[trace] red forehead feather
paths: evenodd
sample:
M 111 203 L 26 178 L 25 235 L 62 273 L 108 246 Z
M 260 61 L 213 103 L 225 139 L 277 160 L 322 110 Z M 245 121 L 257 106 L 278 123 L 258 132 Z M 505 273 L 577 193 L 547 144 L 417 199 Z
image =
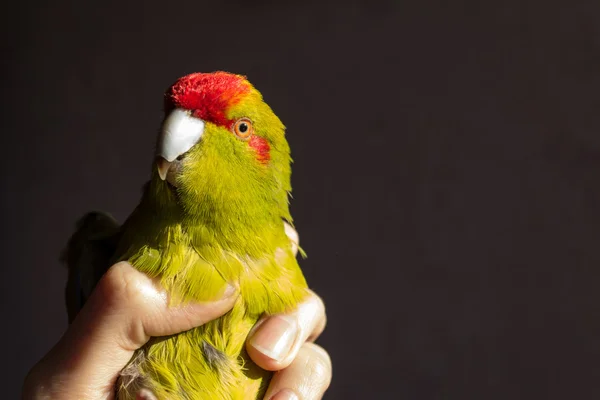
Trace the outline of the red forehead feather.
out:
M 165 101 L 167 110 L 177 107 L 193 111 L 195 116 L 204 120 L 213 122 L 218 125 L 227 126 L 231 124 L 225 114 L 228 107 L 238 102 L 242 96 L 250 91 L 250 87 L 243 76 L 222 72 L 212 73 L 194 73 L 183 77 L 176 81 L 167 91 Z

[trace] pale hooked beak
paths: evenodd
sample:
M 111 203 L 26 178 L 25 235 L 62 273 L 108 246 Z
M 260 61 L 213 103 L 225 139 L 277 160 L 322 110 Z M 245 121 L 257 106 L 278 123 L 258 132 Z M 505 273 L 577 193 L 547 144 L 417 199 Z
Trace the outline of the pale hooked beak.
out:
M 165 159 L 161 156 L 159 156 L 156 161 L 157 168 L 159 176 L 163 182 L 167 177 L 167 175 L 171 166 L 172 162 L 170 162 Z
M 172 165 L 177 158 L 191 149 L 201 138 L 204 132 L 204 128 L 205 124 L 203 120 L 192 116 L 191 112 L 180 108 L 176 108 L 168 115 L 163 124 L 157 146 L 157 167 L 159 176 L 164 181 L 167 177 Z

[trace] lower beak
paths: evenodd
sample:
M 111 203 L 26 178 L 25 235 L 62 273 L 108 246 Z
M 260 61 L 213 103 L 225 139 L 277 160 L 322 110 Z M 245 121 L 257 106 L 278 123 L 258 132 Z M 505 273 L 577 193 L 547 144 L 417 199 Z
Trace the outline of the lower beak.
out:
M 166 159 L 162 157 L 158 157 L 156 161 L 156 162 L 158 173 L 160 177 L 163 182 L 167 177 L 167 175 L 171 166 L 172 162 L 167 161 Z

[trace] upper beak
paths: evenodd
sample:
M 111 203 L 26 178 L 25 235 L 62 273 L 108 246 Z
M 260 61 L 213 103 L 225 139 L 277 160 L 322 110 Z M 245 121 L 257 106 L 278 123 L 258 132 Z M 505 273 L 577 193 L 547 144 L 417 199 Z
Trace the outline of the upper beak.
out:
M 201 138 L 204 132 L 204 128 L 205 124 L 203 120 L 192 116 L 190 111 L 179 108 L 176 108 L 165 118 L 158 141 L 157 148 L 157 166 L 159 175 L 162 180 L 166 179 L 172 164 L 176 158 L 190 150 Z

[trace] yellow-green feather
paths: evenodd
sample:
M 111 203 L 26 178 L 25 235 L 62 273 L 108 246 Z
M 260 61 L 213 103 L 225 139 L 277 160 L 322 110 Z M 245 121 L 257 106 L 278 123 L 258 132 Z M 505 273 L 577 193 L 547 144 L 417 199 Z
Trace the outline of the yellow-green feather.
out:
M 134 399 L 139 387 L 147 387 L 161 399 L 260 399 L 271 375 L 255 366 L 245 353 L 245 342 L 251 328 L 261 315 L 283 312 L 292 308 L 305 296 L 306 283 L 291 249 L 289 238 L 285 234 L 283 220 L 291 222 L 288 206 L 288 193 L 291 189 L 289 148 L 284 136 L 284 126 L 262 99 L 258 91 L 251 87 L 250 93 L 226 111 L 229 119 L 246 117 L 252 120 L 256 134 L 267 140 L 270 146 L 270 161 L 265 164 L 258 161 L 253 149 L 225 128 L 207 122 L 202 140 L 186 154 L 176 190 L 158 178 L 156 171 L 145 189 L 141 203 L 123 226 L 121 240 L 113 261 L 127 260 L 138 269 L 159 280 L 169 293 L 173 305 L 189 301 L 208 301 L 220 298 L 228 284 L 238 287 L 240 296 L 232 310 L 221 318 L 189 331 L 168 338 L 154 338 L 137 353 L 124 371 L 119 392 L 120 398 Z

